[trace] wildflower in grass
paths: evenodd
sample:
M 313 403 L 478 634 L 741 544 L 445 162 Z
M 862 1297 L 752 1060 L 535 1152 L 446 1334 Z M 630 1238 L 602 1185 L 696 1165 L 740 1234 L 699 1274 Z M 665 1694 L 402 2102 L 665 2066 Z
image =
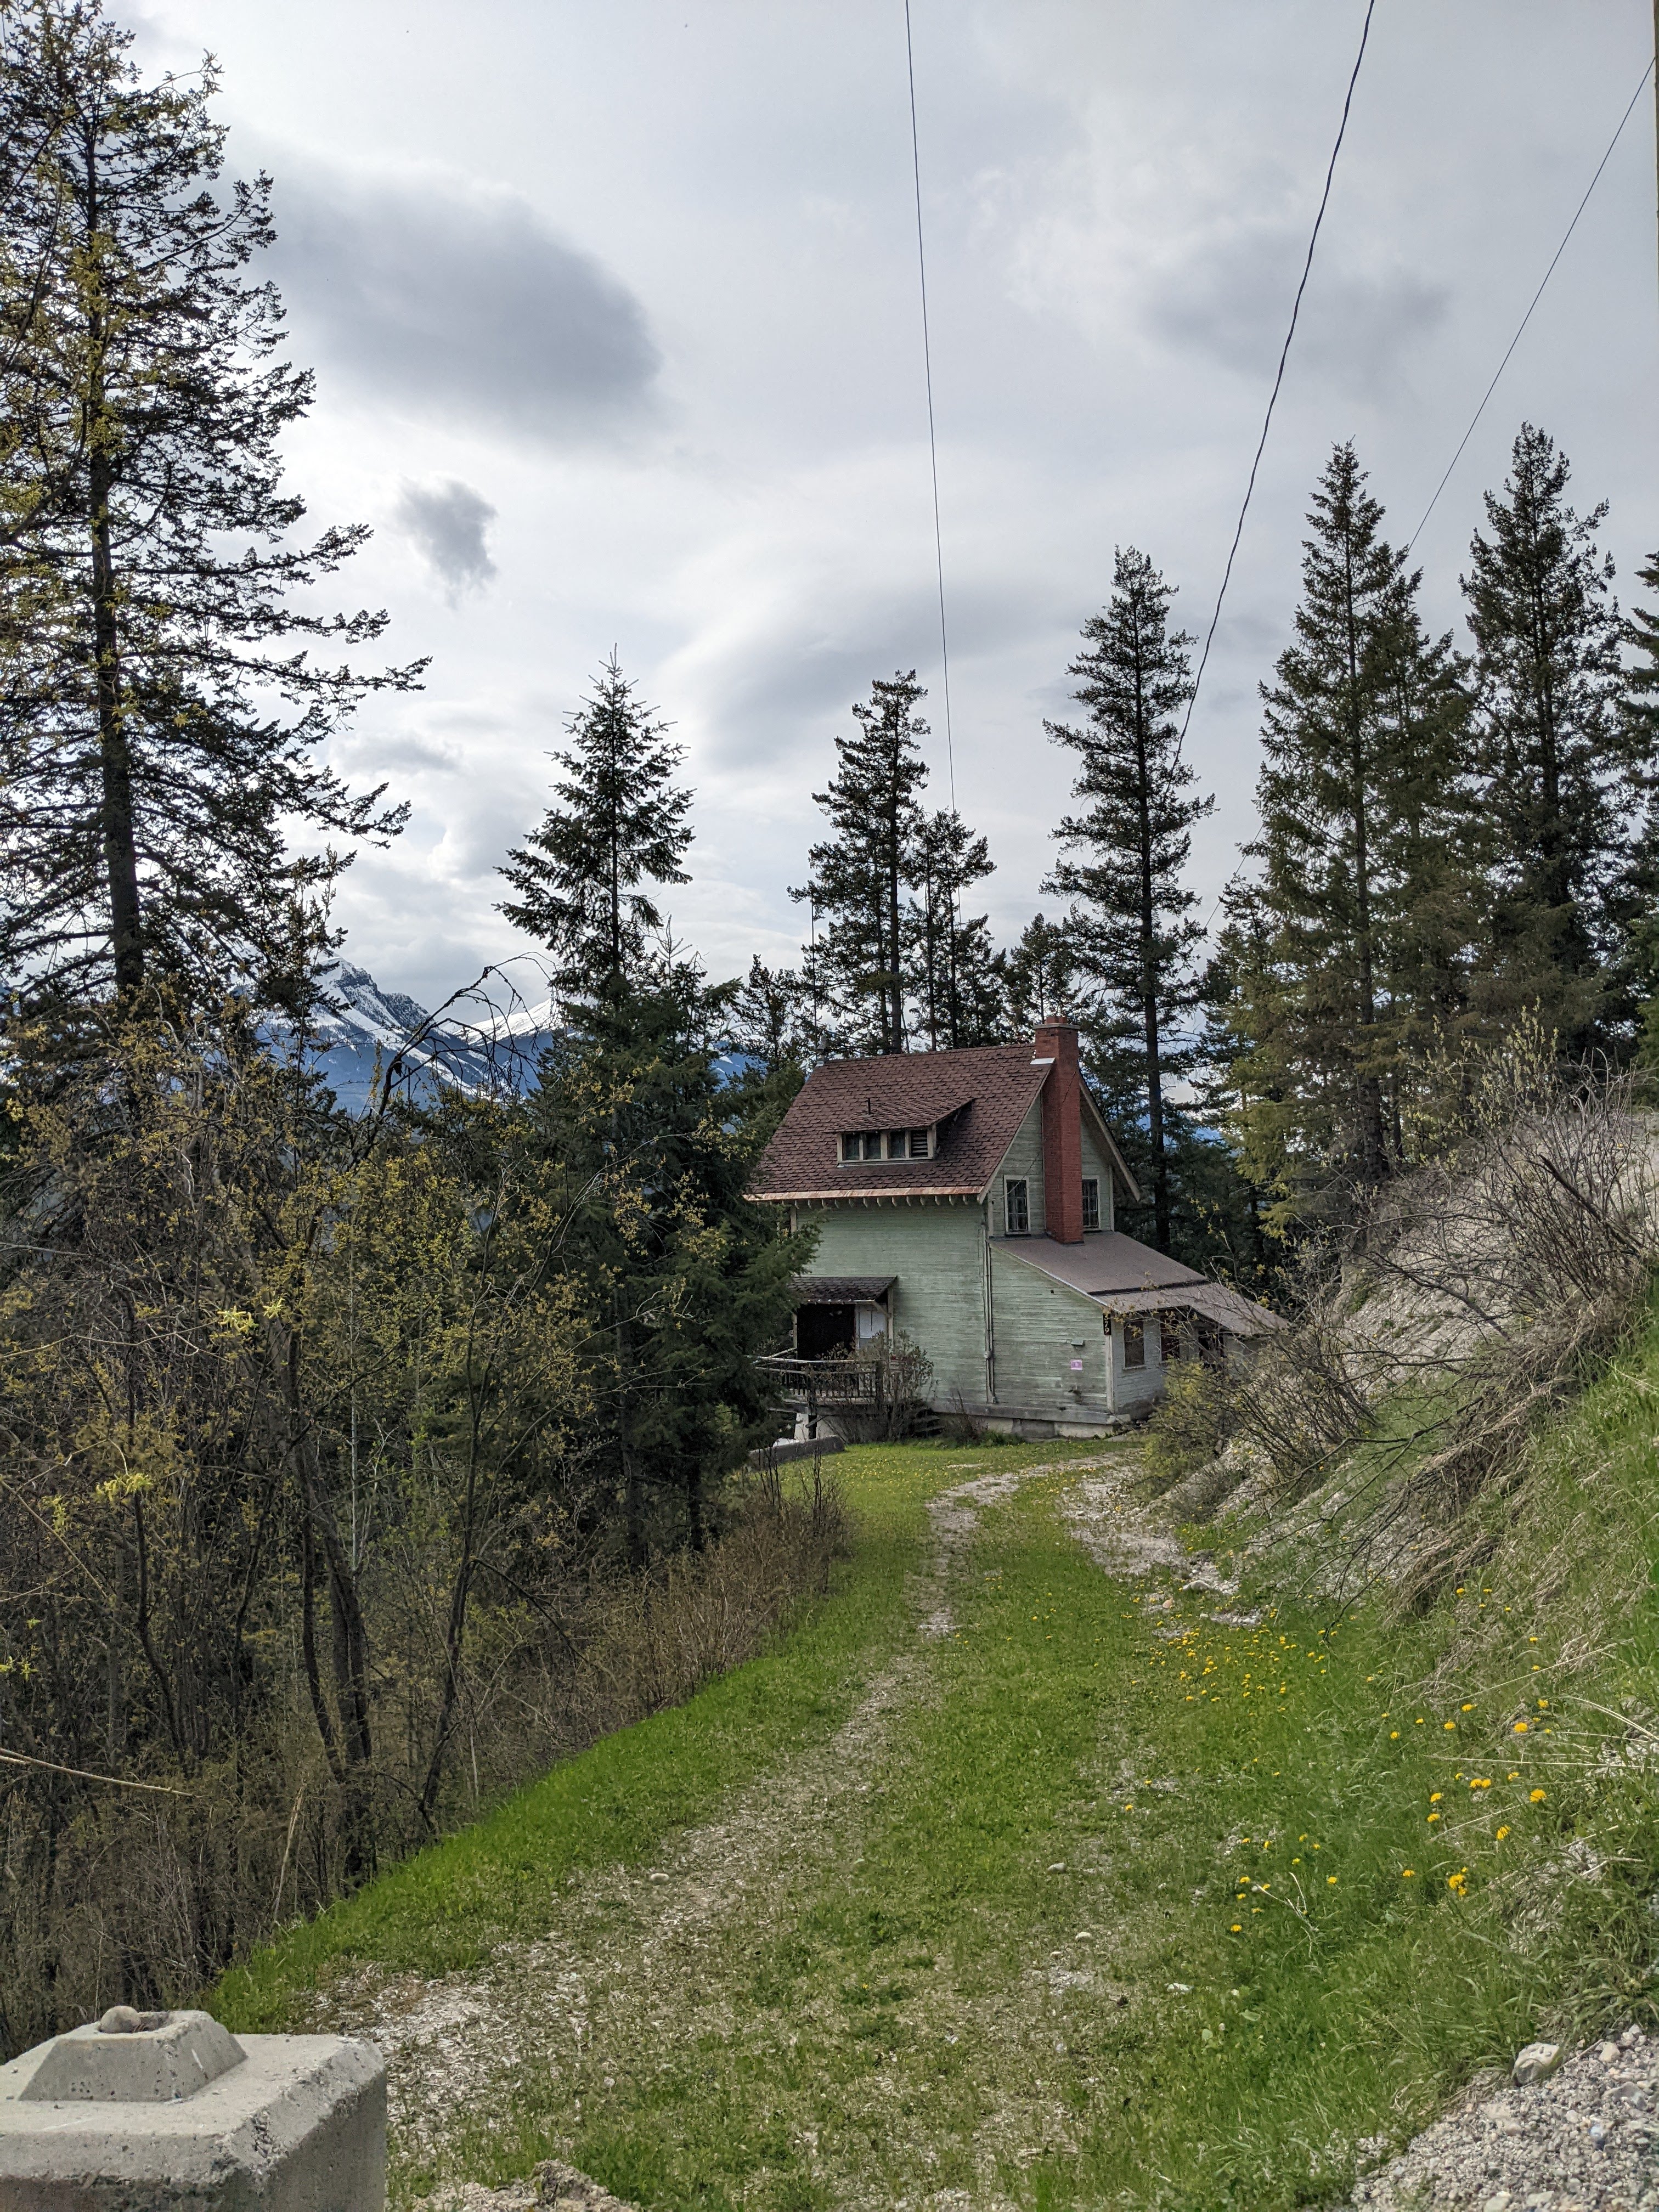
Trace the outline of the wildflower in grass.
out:
M 1541 1788 L 1533 1790 L 1530 1793 L 1529 1802 L 1535 1803 L 1545 1802 L 1547 1797 L 1547 1792 Z
M 1549 1704 L 1549 1699 L 1541 1698 L 1536 1700 L 1538 1710 L 1547 1710 Z
M 1529 1723 L 1526 1720 L 1521 1720 L 1513 1724 L 1513 1732 L 1518 1734 L 1528 1732 Z
M 1432 1824 L 1439 1821 L 1443 1816 L 1437 1812 L 1432 1812 L 1426 1816 L 1428 1823 Z
M 1401 1732 L 1397 1729 L 1390 1731 L 1390 1740 L 1397 1740 Z
M 1510 1771 L 1506 1778 L 1511 1782 L 1521 1779 L 1519 1771 Z
M 1443 1792 L 1437 1790 L 1431 1793 L 1429 1802 L 1432 1804 L 1440 1802 L 1443 1796 Z
M 1449 1720 L 1442 1725 L 1446 1731 L 1455 1731 L 1456 1725 L 1455 1721 Z
M 1455 1895 L 1461 1898 L 1467 1894 L 1467 1869 L 1463 1869 L 1447 1878 L 1447 1886 Z
M 1407 1879 L 1413 1878 L 1415 1871 L 1413 1868 L 1401 1869 L 1401 1879 Z
M 1511 1832 L 1509 1825 L 1502 1825 L 1496 1830 L 1496 1839 L 1501 1842 Z
M 1338 1877 L 1333 1875 L 1327 1877 L 1328 1886 L 1337 1886 L 1338 1881 Z
M 1472 1703 L 1464 1703 L 1460 1710 L 1466 1712 L 1474 1710 Z

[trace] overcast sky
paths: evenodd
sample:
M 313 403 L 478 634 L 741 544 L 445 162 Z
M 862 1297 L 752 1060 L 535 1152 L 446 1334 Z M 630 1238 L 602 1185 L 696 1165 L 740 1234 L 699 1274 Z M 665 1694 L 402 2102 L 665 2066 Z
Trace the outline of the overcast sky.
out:
M 148 0 L 138 52 L 147 67 L 220 58 L 234 167 L 270 168 L 295 356 L 319 372 L 316 412 L 289 441 L 292 477 L 317 519 L 374 525 L 349 596 L 392 610 L 391 653 L 434 656 L 424 693 L 370 707 L 334 757 L 356 782 L 388 781 L 414 813 L 395 849 L 360 858 L 342 893 L 350 957 L 430 1003 L 524 942 L 495 913 L 497 862 L 540 815 L 562 720 L 611 646 L 686 745 L 698 837 L 673 916 L 718 974 L 793 955 L 812 801 L 871 676 L 914 665 L 929 689 L 934 799 L 948 796 L 901 0 Z M 1034 911 L 1067 779 L 1042 722 L 1061 711 L 1078 627 L 1109 591 L 1115 544 L 1141 546 L 1175 583 L 1187 627 L 1207 626 L 1358 40 L 1362 0 L 913 0 L 958 803 L 999 863 L 985 897 L 1005 934 Z M 1308 491 L 1334 441 L 1352 436 L 1398 539 L 1413 530 L 1645 66 L 1654 28 L 1647 0 L 1381 0 L 1287 380 L 1190 742 L 1218 806 L 1194 858 L 1206 902 L 1224 882 L 1251 821 L 1260 681 L 1288 633 Z M 1470 532 L 1523 416 L 1548 428 L 1571 456 L 1580 507 L 1607 500 L 1621 594 L 1659 538 L 1659 274 L 1651 97 L 1644 95 L 1529 329 L 1419 545 L 1431 617 L 1451 626 Z

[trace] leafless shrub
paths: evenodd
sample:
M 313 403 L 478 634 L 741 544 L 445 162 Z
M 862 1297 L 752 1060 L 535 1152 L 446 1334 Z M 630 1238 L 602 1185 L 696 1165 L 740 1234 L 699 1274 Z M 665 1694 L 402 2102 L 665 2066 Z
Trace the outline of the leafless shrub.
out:
M 848 1363 L 865 1386 L 855 1399 L 836 1406 L 836 1422 L 851 1442 L 891 1442 L 915 1435 L 931 1422 L 932 1363 L 921 1348 L 900 1331 L 882 1337 L 852 1355 Z
M 350 1847 L 345 1802 L 319 1745 L 296 1679 L 293 1695 L 234 1758 L 137 1788 L 28 1765 L 0 1764 L 0 2042 L 8 2052 L 97 2014 L 112 2001 L 180 2003 L 275 1929 L 310 1916 L 338 1895 Z M 754 1480 L 737 1498 L 720 1539 L 701 1555 L 682 1553 L 647 1575 L 572 1584 L 537 1623 L 488 1622 L 471 1670 L 460 1728 L 459 1783 L 445 1807 L 451 1822 L 460 1821 L 551 1764 L 619 1728 L 690 1696 L 708 1680 L 762 1650 L 798 1603 L 826 1588 L 832 1563 L 848 1548 L 848 1512 L 835 1479 L 805 1462 L 800 1468 Z M 417 1734 L 401 1737 L 382 1711 L 372 1788 L 374 1833 L 387 1858 L 418 1844 L 427 1832 L 416 1811 L 424 1747 Z M 488 1636 L 493 1631 L 500 1656 L 492 1670 Z
M 1374 1433 L 1382 1405 L 1415 1400 L 1416 1418 L 1376 1455 L 1355 1494 L 1370 1510 L 1358 1549 L 1375 1557 L 1381 1533 L 1411 1526 L 1393 1555 L 1411 1588 L 1433 1588 L 1461 1545 L 1455 1524 L 1477 1496 L 1518 1480 L 1540 1419 L 1576 1391 L 1632 1328 L 1659 1265 L 1659 1127 L 1636 1103 L 1628 1079 L 1601 1066 L 1558 1073 L 1537 1031 L 1522 1032 L 1493 1054 L 1448 1070 L 1438 1151 L 1378 1194 L 1348 1249 L 1311 1265 L 1301 1286 L 1296 1324 L 1249 1367 L 1235 1395 L 1235 1420 L 1270 1461 L 1279 1496 L 1289 1503 L 1315 1489 L 1357 1442 Z

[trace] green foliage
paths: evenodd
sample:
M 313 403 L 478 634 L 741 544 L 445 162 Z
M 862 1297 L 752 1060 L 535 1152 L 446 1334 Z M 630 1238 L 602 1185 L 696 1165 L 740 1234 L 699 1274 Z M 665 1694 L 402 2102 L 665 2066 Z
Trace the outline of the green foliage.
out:
M 316 905 L 341 863 L 337 842 L 395 833 L 404 813 L 350 794 L 315 755 L 367 691 L 409 688 L 419 667 L 362 675 L 337 656 L 381 635 L 385 614 L 318 612 L 317 590 L 367 539 L 362 526 L 335 526 L 299 545 L 304 502 L 281 489 L 280 441 L 310 407 L 311 374 L 274 356 L 283 334 L 278 295 L 246 273 L 273 237 L 268 179 L 223 184 L 224 130 L 209 113 L 218 83 L 214 64 L 145 84 L 98 0 L 29 0 L 6 9 L 0 34 L 0 648 L 6 704 L 0 723 L 0 960 L 9 985 L 79 1006 L 151 980 L 210 1007 L 228 975 L 264 1004 L 302 1005 L 325 930 Z M 308 854 L 286 849 L 297 824 L 310 831 Z M 329 667 L 307 657 L 313 642 L 336 656 Z
M 1192 694 L 1188 636 L 1169 630 L 1170 590 L 1145 555 L 1130 547 L 1117 551 L 1112 601 L 1084 625 L 1085 653 L 1069 666 L 1087 725 L 1044 724 L 1049 736 L 1078 757 L 1073 794 L 1085 811 L 1065 817 L 1054 833 L 1065 852 L 1043 887 L 1071 900 L 1067 932 L 1075 967 L 1093 987 L 1087 1042 L 1091 1075 L 1118 1109 L 1115 1123 L 1150 1196 L 1152 1239 L 1159 1250 L 1170 1251 L 1176 1208 L 1171 1154 L 1180 1115 L 1165 1096 L 1165 1082 L 1190 1074 L 1197 1054 L 1182 1032 L 1200 997 L 1194 959 L 1205 932 L 1194 912 L 1198 896 L 1186 879 L 1193 826 L 1212 810 L 1214 800 L 1194 795 L 1194 771 L 1181 756 L 1182 714 Z
M 638 697 L 613 654 L 597 678 L 594 693 L 568 720 L 571 749 L 551 756 L 566 774 L 542 823 L 500 871 L 520 896 L 500 907 L 507 919 L 547 945 L 555 958 L 555 981 L 562 994 L 578 1007 L 616 1002 L 647 969 L 648 940 L 663 927 L 664 917 L 643 885 L 687 883 L 681 864 L 693 836 L 687 818 L 692 795 L 670 781 L 684 754 Z
M 1374 1189 L 1401 1152 L 1400 1120 L 1416 1063 L 1441 1030 L 1460 1021 L 1468 991 L 1461 966 L 1472 938 L 1480 879 L 1471 840 L 1471 757 L 1459 663 L 1448 639 L 1429 640 L 1416 612 L 1417 579 L 1382 536 L 1382 507 L 1369 495 L 1352 445 L 1337 447 L 1314 495 L 1295 644 L 1280 655 L 1265 702 L 1259 831 L 1243 850 L 1260 864 L 1260 878 L 1233 891 L 1221 953 L 1236 995 L 1228 1019 L 1243 1043 L 1230 1070 L 1248 1173 L 1275 1196 L 1280 1222 L 1318 1204 L 1325 1188 Z
M 1465 587 L 1477 653 L 1478 723 L 1495 887 L 1492 956 L 1497 980 L 1509 1004 L 1535 1003 L 1570 1052 L 1583 1053 L 1607 1028 L 1605 964 L 1617 950 L 1633 803 L 1656 752 L 1650 716 L 1621 713 L 1620 621 L 1611 594 L 1612 560 L 1598 552 L 1595 533 L 1607 513 L 1605 502 L 1583 519 L 1565 502 L 1569 464 L 1545 433 L 1522 423 L 1502 495 L 1486 495 L 1488 535 L 1474 537 Z

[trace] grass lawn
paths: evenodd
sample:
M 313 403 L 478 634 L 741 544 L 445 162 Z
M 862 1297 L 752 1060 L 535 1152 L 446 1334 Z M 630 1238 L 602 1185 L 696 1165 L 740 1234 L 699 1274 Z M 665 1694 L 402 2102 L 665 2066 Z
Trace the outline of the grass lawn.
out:
M 296 2002 L 340 1962 L 368 1962 L 432 1977 L 477 1965 L 506 1937 L 541 1929 L 550 1895 L 573 1869 L 639 1860 L 677 1827 L 706 1817 L 726 1793 L 838 1726 L 908 1626 L 904 1580 L 921 1559 L 927 1498 L 963 1475 L 947 1471 L 965 1456 L 958 1447 L 862 1447 L 829 1462 L 858 1515 L 860 1534 L 854 1558 L 837 1570 L 833 1595 L 804 1611 L 778 1650 L 735 1669 L 688 1703 L 617 1733 L 523 1789 L 488 1817 L 404 1863 L 228 1973 L 209 2001 L 223 2020 L 250 2033 L 281 2030 L 297 2016 Z M 1085 1446 L 997 1448 L 980 1455 L 996 1466 L 1024 1466 L 1085 1449 Z
M 1332 2197 L 1364 2137 L 1399 2143 L 1459 2084 L 1540 2030 L 1652 2015 L 1659 1829 L 1644 1771 L 1659 1691 L 1655 1589 L 1659 1333 L 1599 1384 L 1543 1450 L 1522 1513 L 1495 1506 L 1483 1570 L 1422 1618 L 1401 1622 L 1369 1604 L 1342 1618 L 1265 1591 L 1255 1624 L 1214 1618 L 1248 1604 L 1103 1575 L 1067 1530 L 1068 1475 L 1042 1476 L 987 1510 L 950 1595 L 953 1627 L 917 1657 L 858 1775 L 708 1923 L 663 1933 L 676 1830 L 722 1804 L 740 1822 L 746 1784 L 827 1741 L 908 1635 L 902 1582 L 920 1557 L 921 1499 L 945 1486 L 1057 1450 L 848 1454 L 853 1493 L 878 1511 L 843 1589 L 765 1659 L 562 1767 L 477 1828 L 417 1859 L 231 1979 L 219 2008 L 234 2026 L 265 2025 L 332 1959 L 368 1959 L 429 1972 L 481 1960 L 491 1943 L 573 1913 L 561 1989 L 580 1984 L 580 2026 L 548 2006 L 520 2063 L 396 2179 L 404 2198 L 447 2172 L 501 2181 L 554 2152 L 645 2206 L 729 2212 L 944 2202 L 962 2205 L 1293 2208 Z M 616 1886 L 581 1913 L 554 1896 L 570 1869 L 619 1864 Z M 658 1853 L 667 1873 L 628 1876 Z

